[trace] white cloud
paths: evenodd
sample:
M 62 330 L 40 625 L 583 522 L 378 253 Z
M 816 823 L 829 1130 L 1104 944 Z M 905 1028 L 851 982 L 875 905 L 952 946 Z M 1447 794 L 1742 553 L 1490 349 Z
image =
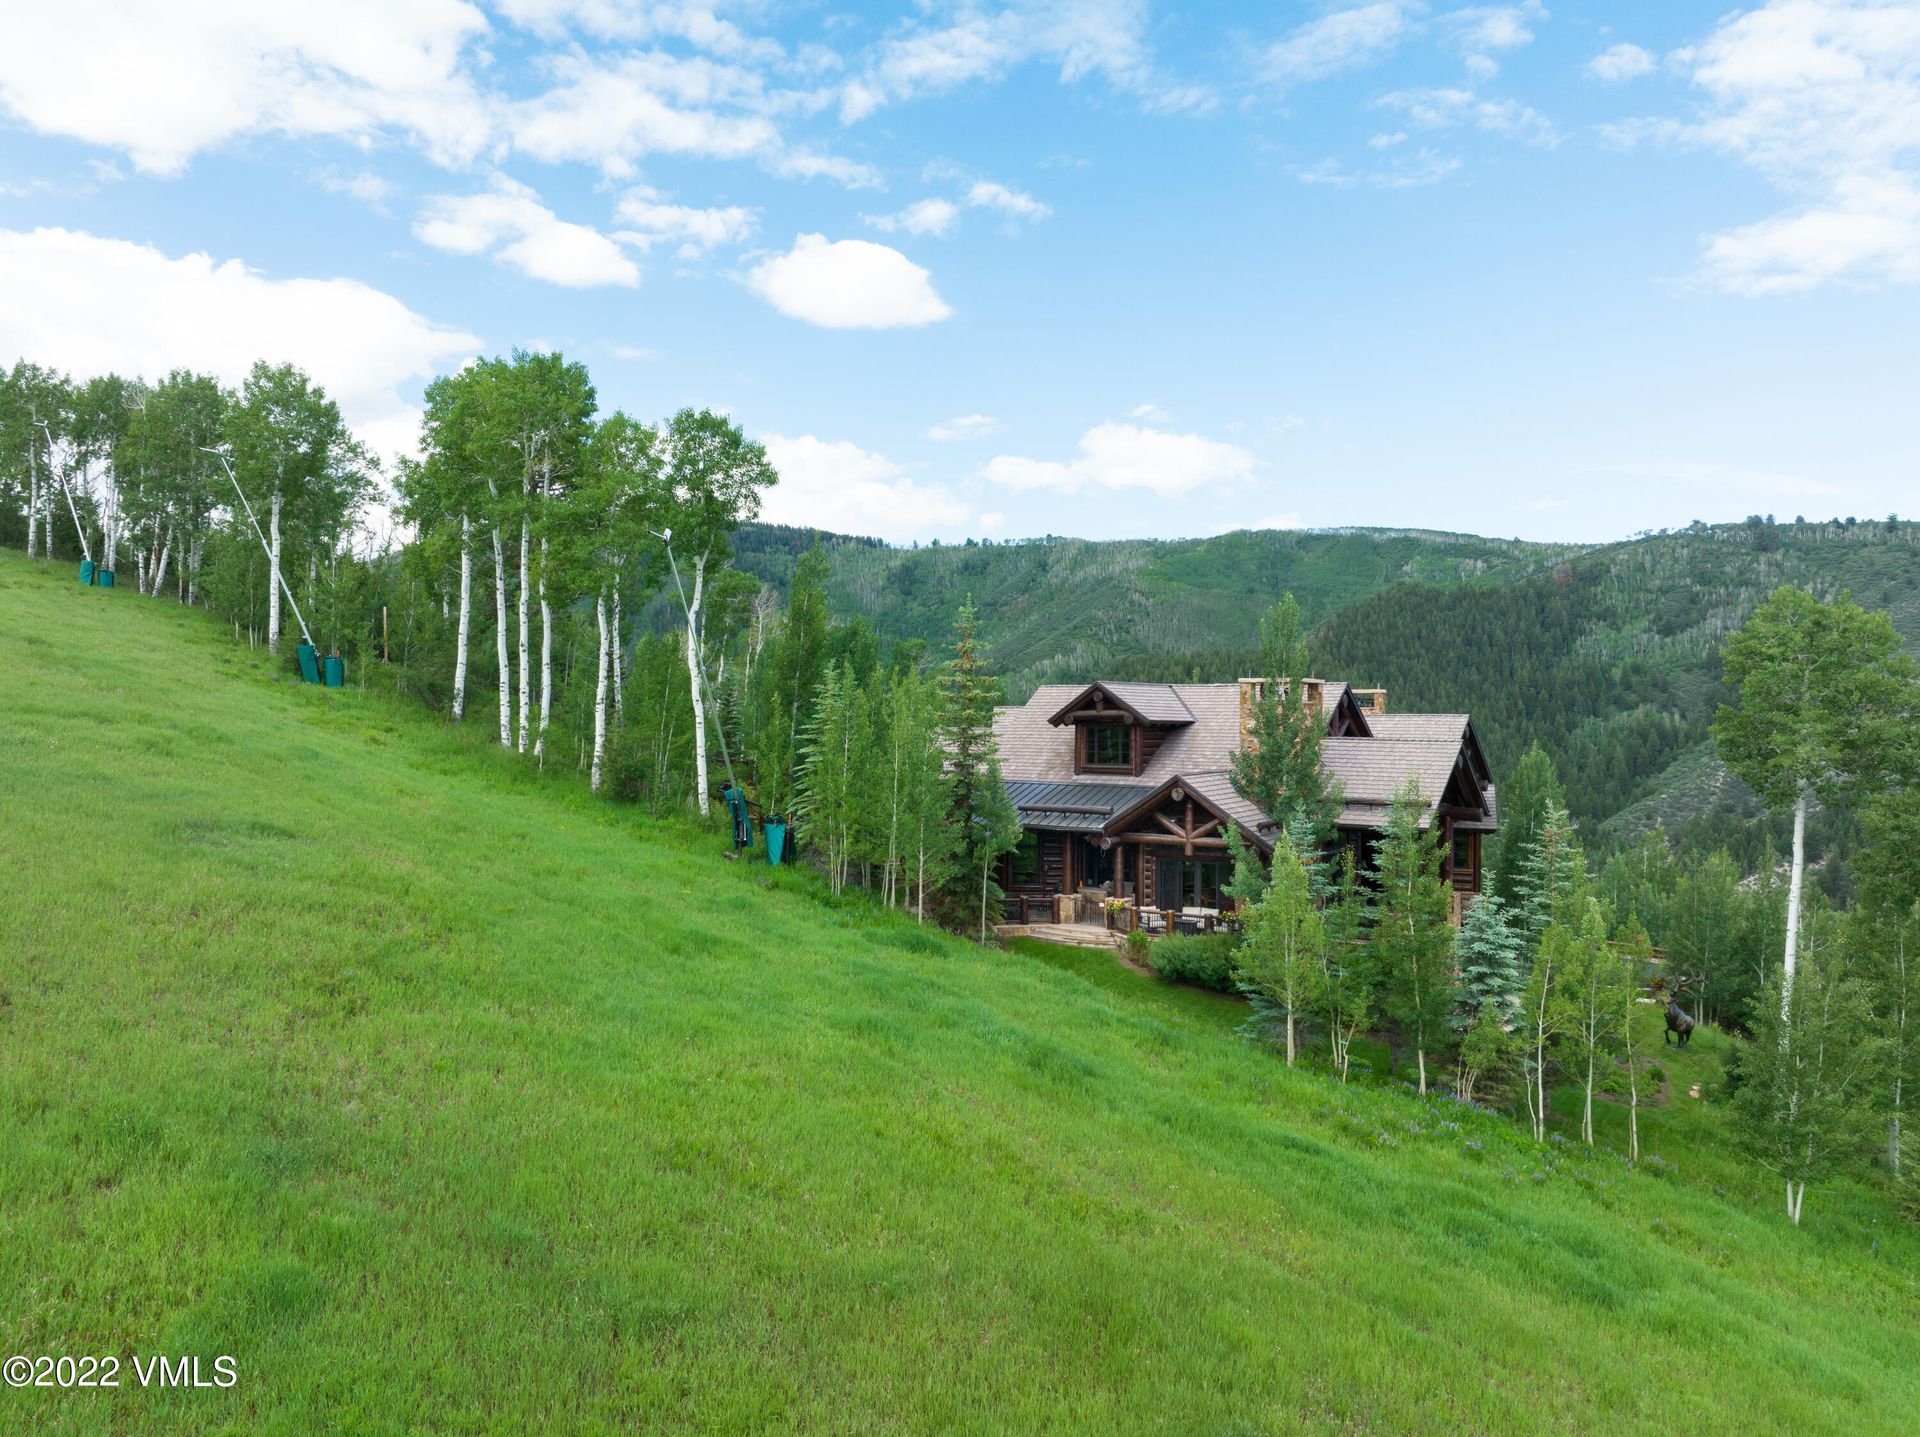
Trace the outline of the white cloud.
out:
M 131 5 L 108 0 L 66 0 L 58 5 L 10 7 L 5 45 L 0 47 L 0 107 L 33 129 L 124 151 L 143 172 L 178 174 L 196 153 L 254 131 L 371 141 L 388 134 L 404 135 L 442 163 L 463 164 L 481 151 L 490 133 L 487 106 L 464 67 L 466 48 L 488 28 L 481 10 L 463 0 L 343 0 L 325 5 L 205 3 Z
M 1512 49 L 1530 44 L 1535 37 L 1530 24 L 1546 18 L 1546 12 L 1538 0 L 1529 0 L 1523 4 L 1466 7 L 1443 16 L 1441 23 L 1456 45 L 1469 52 Z
M 650 347 L 617 343 L 610 346 L 610 352 L 614 357 L 622 360 L 638 362 L 657 362 L 662 356 L 660 351 Z
M 490 192 L 467 196 L 441 196 L 431 199 L 414 226 L 415 237 L 435 248 L 462 255 L 490 254 L 530 277 L 573 288 L 606 285 L 634 286 L 639 282 L 639 268 L 615 241 L 589 227 L 561 220 L 542 204 L 534 191 L 502 175 L 495 175 Z
M 1310 82 L 1376 63 L 1387 56 L 1409 36 L 1417 6 L 1392 0 L 1342 9 L 1300 26 L 1265 51 L 1260 68 L 1268 80 L 1281 85 Z
M 321 188 L 329 193 L 348 195 L 378 210 L 384 211 L 384 202 L 394 195 L 396 188 L 392 182 L 377 174 L 368 171 L 347 172 L 330 165 L 314 177 Z
M 1065 493 L 1099 490 L 1143 489 L 1174 498 L 1209 484 L 1251 477 L 1257 465 L 1254 455 L 1246 449 L 1193 435 L 1112 422 L 1089 429 L 1081 439 L 1077 456 L 1067 461 L 1048 461 L 1009 455 L 995 456 L 982 471 L 988 480 L 1019 490 L 1047 489 Z
M 891 459 L 848 442 L 825 441 L 809 434 L 796 437 L 769 434 L 764 441 L 768 456 L 781 478 L 763 499 L 763 521 L 899 541 L 954 531 L 969 519 L 968 507 L 945 486 L 914 481 Z
M 1121 90 L 1137 95 L 1147 108 L 1164 113 L 1207 109 L 1215 98 L 1205 85 L 1171 83 L 1158 74 L 1144 36 L 1148 17 L 1141 0 L 1031 0 L 994 9 L 964 7 L 951 24 L 911 25 L 897 30 L 875 48 L 861 73 L 840 86 L 839 101 L 841 122 L 854 124 L 888 105 L 948 92 L 971 83 L 995 81 L 1030 61 L 1056 65 L 1062 82 L 1073 83 L 1097 74 Z
M 990 434 L 998 428 L 998 420 L 988 415 L 975 413 L 956 417 L 935 425 L 927 431 L 927 437 L 937 442 L 954 442 L 980 438 Z
M 1648 126 L 1641 131 L 1710 147 L 1739 159 L 1801 201 L 1782 214 L 1707 239 L 1706 278 L 1733 292 L 1754 295 L 1800 290 L 1835 281 L 1859 286 L 1920 283 L 1920 17 L 1912 0 L 1777 0 L 1724 20 L 1702 44 L 1676 55 L 1706 100 L 1691 123 Z
M 1404 112 L 1413 123 L 1424 128 L 1435 129 L 1465 126 L 1534 144 L 1555 145 L 1559 138 L 1550 121 L 1534 109 L 1509 99 L 1484 100 L 1467 90 L 1452 88 L 1398 90 L 1381 97 L 1376 104 Z
M 444 367 L 478 351 L 481 341 L 473 334 L 436 324 L 380 290 L 350 279 L 272 279 L 234 259 L 219 263 L 203 252 L 172 257 L 151 246 L 60 229 L 0 232 L 0 354 L 22 355 L 81 376 L 113 371 L 158 378 L 177 366 L 213 373 L 229 384 L 239 383 L 256 359 L 299 364 L 336 399 L 350 425 L 379 453 L 411 452 L 417 442 L 418 411 L 401 393 Z
M 1752 296 L 1803 291 L 1828 282 L 1920 283 L 1920 188 L 1909 177 L 1892 175 L 1840 176 L 1820 202 L 1709 238 L 1703 264 L 1708 280 L 1732 292 Z
M 1299 182 L 1341 189 L 1360 186 L 1382 189 L 1406 189 L 1437 183 L 1462 168 L 1463 162 L 1457 155 L 1442 154 L 1424 147 L 1385 166 L 1356 171 L 1331 158 L 1311 165 L 1294 167 L 1291 172 Z M 1401 136 L 1386 138 L 1389 144 L 1397 144 L 1405 138 Z
M 1016 219 L 1037 220 L 1047 218 L 1051 213 L 1050 208 L 1030 195 L 996 182 L 983 180 L 972 184 L 965 196 L 965 201 L 969 207 L 996 209 Z
M 1620 43 L 1612 46 L 1594 57 L 1586 67 L 1586 74 L 1605 83 L 1622 83 L 1648 74 L 1656 68 L 1655 57 L 1646 49 L 1630 43 Z
M 1170 421 L 1170 415 L 1158 402 L 1148 401 L 1135 406 L 1129 416 L 1147 423 L 1162 424 Z
M 874 227 L 888 233 L 903 231 L 918 235 L 942 236 L 949 232 L 960 216 L 959 206 L 945 199 L 936 197 L 920 200 L 891 215 L 863 215 L 861 219 Z
M 615 206 L 616 217 L 625 226 L 616 237 L 645 251 L 659 243 L 679 241 L 682 258 L 694 258 L 722 245 L 738 243 L 751 235 L 758 223 L 758 210 L 737 206 L 699 208 L 667 203 L 657 191 L 643 186 L 628 191 Z
M 884 328 L 924 325 L 948 318 L 952 311 L 934 289 L 929 272 L 889 246 L 858 240 L 827 241 L 822 234 L 801 234 L 790 251 L 763 260 L 746 275 L 749 286 L 782 313 L 826 328 Z

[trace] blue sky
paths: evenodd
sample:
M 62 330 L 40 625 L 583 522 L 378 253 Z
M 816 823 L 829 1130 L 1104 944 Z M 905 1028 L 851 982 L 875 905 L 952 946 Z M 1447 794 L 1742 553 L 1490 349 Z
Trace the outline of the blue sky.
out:
M 768 445 L 784 476 L 767 517 L 897 539 L 1204 534 L 1244 526 L 1410 525 L 1592 541 L 1701 519 L 1919 511 L 1920 4 L 1787 0 L 1730 11 L 1714 3 L 1180 5 L 1117 0 L 879 5 L 588 0 L 351 0 L 305 12 L 200 1 L 23 8 L 11 2 L 0 72 L 0 363 L 22 353 L 80 373 L 189 365 L 236 378 L 255 354 L 305 363 L 381 451 L 408 444 L 424 380 L 475 353 L 552 346 L 590 364 L 604 405 L 654 417 L 686 404 L 725 407 Z

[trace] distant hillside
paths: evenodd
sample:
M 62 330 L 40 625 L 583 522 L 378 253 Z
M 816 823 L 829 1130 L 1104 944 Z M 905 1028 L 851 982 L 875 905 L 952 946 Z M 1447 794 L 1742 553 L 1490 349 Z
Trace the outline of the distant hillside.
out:
M 1316 633 L 1318 668 L 1327 675 L 1387 688 L 1395 708 L 1470 710 L 1498 771 L 1537 737 L 1553 752 L 1568 781 L 1570 800 L 1596 844 L 1620 843 L 1657 823 L 1746 849 L 1756 862 L 1770 840 L 1746 791 L 1713 760 L 1706 729 L 1721 695 L 1717 649 L 1757 602 L 1781 584 L 1801 584 L 1887 610 L 1909 642 L 1920 638 L 1920 524 L 1885 521 L 1771 524 L 1755 519 L 1584 548 L 1408 530 L 1236 533 L 1208 540 L 1095 542 L 1074 540 L 898 549 L 859 539 L 824 537 L 832 564 L 830 599 L 839 617 L 865 616 L 884 638 L 943 639 L 960 602 L 971 593 L 1012 698 L 1043 682 L 1105 677 L 1227 680 L 1251 666 L 1260 612 L 1283 592 L 1292 590 Z M 759 526 L 739 536 L 740 566 L 781 585 L 813 534 Z
M 1132 676 L 1184 676 L 1199 651 L 1253 651 L 1260 614 L 1283 592 L 1292 591 L 1314 625 L 1398 582 L 1439 586 L 1509 582 L 1548 571 L 1577 548 L 1418 530 L 1246 531 L 1201 540 L 1099 542 L 1069 539 L 903 549 L 800 529 L 751 526 L 735 537 L 738 566 L 784 589 L 799 555 L 818 537 L 832 558 L 829 600 L 838 617 L 864 616 L 884 638 L 946 639 L 958 606 L 971 594 L 979 609 L 995 664 L 1012 697 L 1020 699 L 1041 683 L 1113 674 L 1120 665 Z

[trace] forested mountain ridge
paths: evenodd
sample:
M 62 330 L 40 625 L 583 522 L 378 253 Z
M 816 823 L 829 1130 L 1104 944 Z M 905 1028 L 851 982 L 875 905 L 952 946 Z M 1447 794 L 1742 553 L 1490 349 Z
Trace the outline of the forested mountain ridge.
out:
M 908 548 L 794 528 L 750 524 L 735 535 L 736 565 L 784 590 L 799 556 L 818 539 L 830 557 L 829 602 L 837 618 L 864 617 L 884 639 L 946 640 L 958 605 L 970 596 L 978 607 L 993 661 L 1011 697 L 1020 699 L 1041 683 L 1112 674 L 1117 665 L 1136 670 L 1166 668 L 1165 678 L 1184 677 L 1212 651 L 1252 651 L 1260 615 L 1281 592 L 1293 592 L 1309 625 L 1399 582 L 1443 586 L 1514 581 L 1543 572 L 1580 551 L 1577 547 L 1420 530 L 1240 531 L 1208 539 L 1091 541 L 1068 538 Z
M 1887 610 L 1911 647 L 1920 637 L 1920 524 L 1891 520 L 1775 523 L 1758 518 L 1739 524 L 1705 525 L 1586 548 L 1410 530 L 1239 533 L 1191 541 L 1049 541 L 904 549 L 821 535 L 830 565 L 829 600 L 839 618 L 865 617 L 883 638 L 940 638 L 946 618 L 969 593 L 1011 698 L 1042 682 L 1105 678 L 1229 680 L 1249 668 L 1259 614 L 1283 591 L 1294 592 L 1314 633 L 1316 665 L 1324 674 L 1387 690 L 1393 708 L 1470 711 L 1498 773 L 1536 738 L 1552 753 L 1567 782 L 1570 805 L 1598 845 L 1622 844 L 1659 822 L 1690 841 L 1729 843 L 1749 865 L 1762 861 L 1773 836 L 1746 792 L 1714 760 L 1706 727 L 1720 701 L 1719 646 L 1764 596 L 1786 583 Z M 740 567 L 782 585 L 812 534 L 757 525 L 737 536 Z

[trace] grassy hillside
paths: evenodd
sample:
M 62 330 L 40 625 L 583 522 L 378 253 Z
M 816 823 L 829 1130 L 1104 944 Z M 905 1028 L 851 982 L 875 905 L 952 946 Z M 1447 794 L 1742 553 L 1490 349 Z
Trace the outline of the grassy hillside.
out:
M 0 1389 L 5 1433 L 1142 1432 L 1900 1432 L 1920 1405 L 1920 1242 L 1865 1185 L 1816 1189 L 1799 1232 L 1719 1139 L 1716 1039 L 1666 1060 L 1673 1101 L 1649 1116 L 1649 1172 L 1559 1141 L 1537 1152 L 1511 1123 L 1383 1084 L 1342 1089 L 1233 1039 L 1233 1005 L 1151 983 L 1094 955 L 987 951 L 822 900 L 805 877 L 720 861 L 716 838 L 688 824 L 645 824 L 378 694 L 304 689 L 199 616 L 0 556 L 0 1081 L 0 1353 L 236 1356 L 239 1385 L 219 1392 L 79 1391 Z

